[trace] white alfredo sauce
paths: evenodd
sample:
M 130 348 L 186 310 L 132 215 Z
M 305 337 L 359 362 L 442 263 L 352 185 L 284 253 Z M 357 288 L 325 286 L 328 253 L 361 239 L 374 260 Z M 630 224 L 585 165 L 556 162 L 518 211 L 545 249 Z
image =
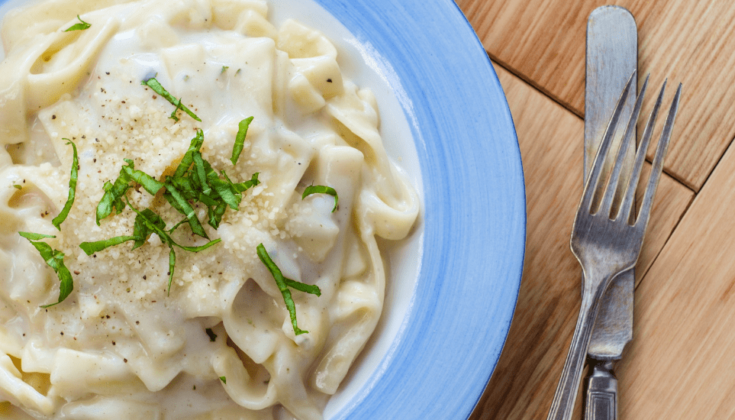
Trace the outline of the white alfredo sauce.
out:
M 264 1 L 186 0 L 108 1 L 52 0 L 15 12 L 3 25 L 3 40 L 8 53 L 0 71 L 0 218 L 0 282 L 0 402 L 0 410 L 40 418 L 105 418 L 113 414 L 136 418 L 275 418 L 320 419 L 329 395 L 333 395 L 377 326 L 384 305 L 385 271 L 375 237 L 396 240 L 406 238 L 418 215 L 420 199 L 406 177 L 391 161 L 382 143 L 386 133 L 408 132 L 404 124 L 380 121 L 376 96 L 343 77 L 336 47 L 321 33 L 283 16 L 277 7 L 277 27 L 267 21 L 268 6 Z M 172 173 L 198 129 L 204 132 L 203 158 L 237 182 L 247 181 L 257 171 L 261 184 L 245 192 L 238 211 L 228 209 L 218 230 L 206 224 L 206 207 L 195 208 L 209 238 L 223 241 L 200 254 L 178 250 L 171 295 L 167 292 L 169 249 L 155 234 L 136 251 L 129 242 L 87 257 L 78 244 L 132 234 L 135 215 L 129 208 L 96 224 L 94 214 L 106 181 L 114 181 L 127 158 L 139 169 L 161 180 Z M 65 253 L 64 263 L 74 274 L 74 292 L 60 305 L 45 310 L 39 306 L 55 302 L 59 285 L 57 277 L 18 230 L 57 235 L 44 242 Z M 292 290 L 299 326 L 310 333 L 296 336 L 280 290 L 254 250 L 261 242 L 286 277 L 321 288 L 321 297 Z M 79 175 L 74 206 L 59 232 L 49 223 L 66 202 L 72 151 L 62 138 L 72 139 L 79 149 Z M 135 208 L 155 210 L 171 227 L 183 217 L 162 199 L 137 188 L 126 195 Z M 181 112 L 178 123 L 168 118 L 175 107 L 139 82 L 154 75 L 168 91 L 180 98 L 203 122 L 198 122 Z M 235 166 L 229 161 L 240 120 L 254 116 L 240 159 Z M 333 197 L 318 194 L 301 200 L 305 186 L 329 185 L 339 192 L 339 209 L 332 214 Z M 177 242 L 195 247 L 207 243 L 184 226 L 172 235 Z M 93 26 L 85 31 L 63 33 L 77 13 Z M 368 80 L 381 77 L 380 72 L 356 72 Z M 405 144 L 393 147 L 415 159 Z

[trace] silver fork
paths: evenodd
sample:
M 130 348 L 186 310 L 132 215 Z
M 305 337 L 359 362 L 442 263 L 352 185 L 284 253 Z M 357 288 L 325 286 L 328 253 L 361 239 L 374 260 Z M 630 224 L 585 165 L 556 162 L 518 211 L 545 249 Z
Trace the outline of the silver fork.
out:
M 666 83 L 664 83 L 644 131 L 643 138 L 637 150 L 635 162 L 619 209 L 613 210 L 613 203 L 623 167 L 624 157 L 633 137 L 648 81 L 647 76 L 636 102 L 607 185 L 600 180 L 602 172 L 626 98 L 636 77 L 634 72 L 621 95 L 602 141 L 586 184 L 576 216 L 571 237 L 571 250 L 583 268 L 583 295 L 579 315 L 569 351 L 547 420 L 567 420 L 571 418 L 594 323 L 597 315 L 602 295 L 617 275 L 633 267 L 638 259 L 657 187 L 662 172 L 664 160 L 678 109 L 681 92 L 681 83 L 674 98 L 657 147 L 650 176 L 639 215 L 635 221 L 631 216 L 636 188 L 640 177 L 647 149 L 653 133 L 656 118 L 663 99 Z M 605 193 L 596 212 L 592 207 L 598 188 Z

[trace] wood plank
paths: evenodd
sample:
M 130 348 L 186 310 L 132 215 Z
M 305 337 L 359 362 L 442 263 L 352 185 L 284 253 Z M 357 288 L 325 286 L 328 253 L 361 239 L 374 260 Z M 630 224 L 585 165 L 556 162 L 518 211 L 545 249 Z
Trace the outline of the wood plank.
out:
M 619 371 L 620 382 L 625 387 L 620 400 L 621 418 L 634 419 L 660 418 L 705 419 L 729 419 L 735 417 L 735 400 L 731 397 L 735 389 L 735 354 L 732 350 L 735 345 L 732 322 L 735 318 L 735 223 L 732 210 L 735 205 L 735 147 L 730 147 L 676 230 L 637 291 L 635 339 Z
M 630 10 L 636 18 L 639 31 L 639 70 L 641 75 L 652 73 L 652 86 L 658 87 L 666 76 L 674 87 L 681 81 L 684 85 L 682 105 L 665 170 L 696 191 L 700 189 L 735 135 L 735 115 L 727 106 L 735 101 L 735 72 L 722 70 L 732 68 L 735 63 L 735 24 L 735 8 L 730 0 L 616 0 L 612 1 L 594 0 L 577 1 L 561 0 L 457 0 L 492 58 L 582 116 L 584 111 L 584 71 L 586 20 L 592 10 L 607 3 L 622 5 Z
M 525 269 L 518 304 L 508 340 L 495 373 L 479 404 L 480 415 L 473 416 L 473 420 L 544 418 L 549 407 L 570 341 L 580 302 L 580 267 L 568 248 L 571 226 L 582 189 L 583 121 L 517 77 L 496 65 L 497 71 L 507 96 L 518 134 L 525 172 L 528 221 Z M 669 177 L 663 176 L 652 215 L 651 227 L 638 268 L 640 275 L 651 264 L 691 200 L 693 193 Z

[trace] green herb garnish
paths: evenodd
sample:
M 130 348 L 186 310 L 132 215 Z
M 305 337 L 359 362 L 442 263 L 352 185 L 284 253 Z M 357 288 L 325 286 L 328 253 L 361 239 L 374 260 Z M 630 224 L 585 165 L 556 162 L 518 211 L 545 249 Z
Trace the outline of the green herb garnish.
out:
M 251 188 L 260 184 L 259 179 L 258 181 L 259 173 L 255 172 L 252 176 L 250 180 L 240 183 L 234 183 L 233 185 L 237 192 L 243 192 Z
M 171 246 L 170 245 L 169 258 L 169 271 L 168 273 L 169 275 L 167 291 L 167 296 L 170 296 L 170 292 L 173 278 L 175 269 L 176 257 L 176 255 L 173 247 Z
M 179 227 L 183 224 L 188 222 L 188 219 L 185 218 L 179 222 L 170 229 L 167 230 L 168 233 L 172 233 L 173 232 Z
M 192 164 L 193 162 L 193 157 L 194 153 L 198 153 L 203 145 L 204 137 L 202 130 L 197 130 L 196 136 L 191 140 L 189 148 L 182 159 L 174 175 L 174 178 L 180 178 L 184 176 Z
M 233 183 L 224 171 L 221 172 L 223 179 L 215 172 L 210 163 L 203 159 L 200 151 L 204 138 L 201 129 L 192 140 L 173 177 L 167 177 L 164 198 L 191 222 L 193 232 L 204 237 L 204 231 L 198 226 L 199 222 L 189 203 L 197 201 L 207 206 L 210 226 L 217 229 L 228 206 L 237 212 L 242 199 L 241 194 L 259 183 L 258 174 L 254 174 L 250 180 L 240 183 Z
M 98 222 L 116 210 L 120 212 L 128 205 L 136 214 L 133 236 L 121 236 L 95 242 L 84 242 L 79 246 L 88 256 L 129 241 L 134 241 L 133 250 L 144 245 L 150 235 L 155 232 L 170 249 L 169 258 L 169 275 L 168 288 L 169 294 L 173 278 L 176 260 L 175 247 L 191 252 L 200 252 L 220 242 L 218 238 L 198 247 L 183 246 L 175 242 L 170 236 L 181 224 L 188 223 L 193 233 L 209 239 L 193 207 L 194 202 L 200 202 L 207 207 L 210 225 L 217 229 L 228 206 L 237 211 L 242 198 L 241 194 L 259 183 L 258 173 L 253 174 L 250 180 L 240 183 L 233 183 L 225 172 L 221 171 L 222 179 L 207 161 L 203 159 L 200 151 L 204 140 L 203 130 L 198 130 L 189 147 L 178 166 L 173 176 L 167 176 L 164 183 L 158 181 L 149 175 L 136 169 L 132 160 L 126 159 L 127 165 L 123 166 L 117 179 L 114 184 L 107 182 L 105 186 L 105 194 L 97 209 Z M 151 209 L 140 211 L 132 207 L 125 194 L 132 181 L 139 183 L 153 196 L 164 188 L 163 196 L 173 208 L 186 217 L 167 231 L 165 221 Z M 314 293 L 312 286 L 295 284 L 293 288 Z
M 131 241 L 135 241 L 133 250 L 143 245 L 153 233 L 157 234 L 163 243 L 167 245 L 170 249 L 169 256 L 169 271 L 168 292 L 169 295 L 174 273 L 176 258 L 174 247 L 177 247 L 186 251 L 193 252 L 199 252 L 205 250 L 221 241 L 221 239 L 215 239 L 202 246 L 194 247 L 181 245 L 175 242 L 169 234 L 175 230 L 180 224 L 169 231 L 165 230 L 166 224 L 162 218 L 151 209 L 147 209 L 140 211 L 131 205 L 127 197 L 124 197 L 125 201 L 130 208 L 137 214 L 134 225 L 134 234 L 131 236 L 121 236 L 95 242 L 84 242 L 79 246 L 88 256 L 113 246 L 119 245 L 125 242 Z
M 173 121 L 178 122 L 180 120 L 177 115 L 177 112 L 181 109 L 182 103 L 183 98 L 179 98 L 181 99 L 178 99 L 178 103 L 175 108 L 172 112 L 169 118 L 175 120 Z
M 144 172 L 135 169 L 133 160 L 128 159 L 124 159 L 128 165 L 122 167 L 122 169 L 130 179 L 136 182 L 142 186 L 148 193 L 152 195 L 156 195 L 159 190 L 163 188 L 164 184 L 156 180 L 152 177 Z
M 243 149 L 245 140 L 248 130 L 250 123 L 253 121 L 254 117 L 250 117 L 245 119 L 240 122 L 238 131 L 234 145 L 231 160 L 233 165 L 236 165 L 238 159 Z
M 70 178 L 68 198 L 66 203 L 59 215 L 52 220 L 52 224 L 59 230 L 61 225 L 68 215 L 71 209 L 75 199 L 75 194 L 78 176 L 78 171 L 79 167 L 77 149 L 75 143 L 66 138 L 62 139 L 67 141 L 66 145 L 71 145 L 73 148 L 73 158 Z
M 178 99 L 173 96 L 159 83 L 155 77 L 142 81 L 141 85 L 147 86 L 170 102 L 173 105 L 182 110 L 190 116 L 196 121 L 201 122 L 201 119 L 197 116 L 187 107 Z
M 30 241 L 38 241 L 44 239 L 52 238 L 56 238 L 56 236 L 36 233 L 24 232 L 19 232 L 19 235 L 29 240 Z
M 223 66 L 221 72 L 221 74 L 225 73 L 229 68 L 229 66 Z
M 118 177 L 112 185 L 109 181 L 104 184 L 105 193 L 97 207 L 96 214 L 96 222 L 99 227 L 100 221 L 110 215 L 114 209 L 118 215 L 125 207 L 125 203 L 122 198 L 130 187 L 130 182 L 134 181 L 141 185 L 148 192 L 154 196 L 164 185 L 146 173 L 135 169 L 133 160 L 128 159 L 124 159 L 127 164 L 122 167 Z
M 314 194 L 327 194 L 333 196 L 335 201 L 334 207 L 332 213 L 336 211 L 338 204 L 338 195 L 335 189 L 325 186 L 313 186 L 313 185 L 306 188 L 302 196 L 302 200 L 308 196 Z
M 97 207 L 96 212 L 96 222 L 99 227 L 100 221 L 110 215 L 114 209 L 118 214 L 124 210 L 125 204 L 122 198 L 130 187 L 129 183 L 131 179 L 122 168 L 118 177 L 112 185 L 108 180 L 103 186 L 105 193 Z
M 239 205 L 241 201 L 241 196 L 234 188 L 233 183 L 220 179 L 218 175 L 208 166 L 207 176 L 207 180 L 222 200 L 231 208 L 236 211 L 239 209 Z
M 206 333 L 209 337 L 210 338 L 210 342 L 215 342 L 217 337 L 217 336 L 210 327 L 205 330 Z
M 192 232 L 195 234 L 208 239 L 208 237 L 197 217 L 196 213 L 181 193 L 176 188 L 172 183 L 169 176 L 165 185 L 167 192 L 164 196 L 172 207 L 173 207 L 181 213 L 188 219 Z
M 300 291 L 318 296 L 321 296 L 321 292 L 319 288 L 315 285 L 310 285 L 289 279 L 284 277 L 285 284 L 289 287 Z
M 224 376 L 222 376 L 218 378 L 224 383 L 225 385 L 226 383 L 226 377 Z
M 206 196 L 210 195 L 212 191 L 208 183 L 207 178 L 207 168 L 204 164 L 204 161 L 200 153 L 195 153 L 193 156 L 195 172 L 197 179 L 201 186 L 201 193 Z
M 168 234 L 165 230 L 165 224 L 161 218 L 156 213 L 149 209 L 147 209 L 141 212 L 132 206 L 126 198 L 127 204 L 140 218 L 140 225 L 138 225 L 138 217 L 136 220 L 136 227 L 140 226 L 141 231 L 141 235 L 147 237 L 154 232 L 158 235 L 162 242 L 169 246 L 170 250 L 169 255 L 169 272 L 168 291 L 169 295 L 173 278 L 176 259 L 174 247 L 178 247 L 187 251 L 194 252 L 198 252 L 206 249 L 222 241 L 217 239 L 199 247 L 188 247 L 177 244 Z
M 69 270 L 64 264 L 64 253 L 54 249 L 45 242 L 40 242 L 40 240 L 48 238 L 55 238 L 55 236 L 35 233 L 23 232 L 19 232 L 19 235 L 27 239 L 37 249 L 41 256 L 45 261 L 55 272 L 60 281 L 60 290 L 58 302 L 52 304 L 41 306 L 41 308 L 48 308 L 56 305 L 62 302 L 70 295 L 73 290 L 73 279 Z
M 81 22 L 74 25 L 65 30 L 64 32 L 67 32 L 81 30 L 85 30 L 91 27 L 91 24 L 86 22 L 81 19 L 79 15 L 77 15 L 78 20 Z
M 13 187 L 19 190 L 21 190 L 23 187 L 22 186 L 17 184 L 13 184 Z
M 144 245 L 145 241 L 147 241 L 151 234 L 156 232 L 148 226 L 151 224 L 160 230 L 165 229 L 165 223 L 160 216 L 150 209 L 146 209 L 141 212 L 136 212 L 137 214 L 134 225 L 134 231 L 135 243 L 132 249 L 136 249 Z M 162 242 L 166 242 L 166 238 L 161 237 Z
M 320 289 L 314 285 L 309 285 L 289 279 L 285 278 L 280 270 L 270 257 L 262 243 L 257 246 L 257 253 L 260 259 L 270 272 L 275 280 L 278 287 L 281 292 L 290 316 L 295 335 L 305 334 L 309 332 L 298 328 L 297 324 L 295 304 L 292 298 L 289 287 L 304 292 L 320 296 Z
M 177 243 L 173 242 L 175 246 L 186 251 L 197 253 L 205 250 L 221 242 L 221 239 L 215 239 L 201 246 L 195 247 L 181 245 Z
M 238 69 L 235 75 L 237 76 L 238 75 L 241 73 L 242 69 Z
M 135 236 L 120 236 L 101 241 L 93 242 L 84 242 L 80 244 L 80 248 L 88 255 L 92 255 L 105 249 L 114 246 L 119 245 L 125 242 L 139 239 Z

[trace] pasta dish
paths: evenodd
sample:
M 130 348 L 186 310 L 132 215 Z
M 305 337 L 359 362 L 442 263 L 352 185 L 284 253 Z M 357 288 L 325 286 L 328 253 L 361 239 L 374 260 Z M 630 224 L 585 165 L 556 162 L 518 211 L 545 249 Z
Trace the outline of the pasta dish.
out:
M 319 31 L 290 18 L 277 27 L 268 20 L 268 4 L 263 0 L 48 0 L 11 11 L 4 19 L 1 34 L 6 57 L 0 66 L 0 271 L 0 418 L 67 419 L 321 419 L 326 402 L 337 390 L 376 327 L 383 308 L 386 272 L 377 239 L 400 240 L 408 236 L 421 208 L 416 191 L 385 151 L 376 96 L 342 75 L 335 46 Z

